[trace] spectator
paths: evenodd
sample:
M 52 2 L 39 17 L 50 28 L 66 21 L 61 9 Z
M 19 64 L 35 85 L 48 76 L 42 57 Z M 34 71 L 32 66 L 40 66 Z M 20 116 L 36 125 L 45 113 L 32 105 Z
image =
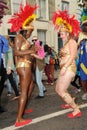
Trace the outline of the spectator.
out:
M 9 42 L 9 50 L 7 52 L 4 56 L 4 66 L 6 70 L 6 74 L 4 75 L 6 75 L 6 79 L 9 79 L 11 86 L 13 89 L 15 93 L 15 97 L 11 99 L 14 100 L 16 99 L 19 98 L 19 94 L 18 87 L 16 83 L 16 81 L 14 77 L 15 66 L 14 65 L 13 54 L 12 45 L 11 47 L 12 44 L 10 39 L 9 36 L 5 36 L 5 37 Z M 4 78 L 4 77 L 3 76 L 3 78 Z
M 54 61 L 52 62 L 52 60 L 50 61 L 50 59 L 53 59 L 51 54 L 51 48 L 48 45 L 46 45 L 44 47 L 45 48 L 45 63 L 46 65 L 45 65 L 45 73 L 47 77 L 47 81 L 46 84 L 50 84 L 50 85 L 53 85 L 53 81 L 54 81 Z M 52 68 L 51 68 L 52 67 Z M 52 69 L 52 70 L 51 70 Z
M 44 92 L 46 92 L 46 89 L 43 83 L 42 82 L 42 75 L 44 70 L 45 64 L 44 57 L 45 55 L 44 50 L 41 44 L 42 44 L 38 39 L 35 43 L 35 44 L 38 49 L 37 54 L 32 54 L 32 57 L 33 55 L 36 59 L 36 82 L 38 86 L 39 90 L 39 95 L 35 98 L 39 99 L 37 98 L 43 98 L 44 96 Z
M 82 15 L 81 20 L 81 24 L 82 32 L 79 34 L 78 43 L 80 50 L 79 58 L 80 64 L 80 73 L 81 85 L 83 89 L 84 93 L 82 96 L 82 100 L 87 100 L 87 0 L 84 0 L 84 4 L 83 11 L 81 17 Z
M 55 55 L 53 49 L 51 47 L 50 60 L 50 70 L 52 78 L 51 86 L 52 85 L 54 84 L 54 76 L 55 64 Z
M 5 67 L 3 65 L 2 54 L 6 53 L 8 50 L 8 40 L 4 37 L 0 35 L 0 77 L 1 75 L 0 84 L 0 113 L 7 111 L 1 106 L 1 101 L 2 87 L 3 87 L 2 84 L 3 81 L 1 80 L 3 79 L 5 70 L 3 68 Z

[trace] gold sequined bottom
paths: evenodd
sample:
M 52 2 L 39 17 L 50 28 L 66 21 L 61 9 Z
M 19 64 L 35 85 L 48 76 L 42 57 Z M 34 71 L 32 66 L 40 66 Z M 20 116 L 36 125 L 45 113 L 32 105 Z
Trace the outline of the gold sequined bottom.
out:
M 67 70 L 73 71 L 76 75 L 76 71 L 77 69 L 75 64 L 68 66 Z M 60 68 L 62 69 L 64 65 Z
M 76 75 L 76 66 L 70 66 L 66 69 L 73 71 Z
M 23 60 L 25 61 L 19 61 L 16 66 L 16 68 L 25 67 L 31 67 L 31 62 L 27 60 Z

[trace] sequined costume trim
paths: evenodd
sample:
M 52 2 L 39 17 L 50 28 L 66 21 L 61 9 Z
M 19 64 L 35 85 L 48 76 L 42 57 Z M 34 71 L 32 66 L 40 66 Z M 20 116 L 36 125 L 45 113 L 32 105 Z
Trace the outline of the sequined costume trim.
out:
M 66 44 L 60 51 L 60 68 L 61 70 L 63 66 L 64 67 L 67 62 L 67 60 L 70 56 L 70 52 L 68 46 Z M 72 64 L 68 66 L 68 68 L 66 69 L 73 71 L 75 74 L 76 72 L 76 67 L 75 60 L 73 60 Z
M 27 40 L 25 44 L 21 46 L 21 50 L 27 50 L 29 47 L 30 46 L 28 42 L 27 43 Z

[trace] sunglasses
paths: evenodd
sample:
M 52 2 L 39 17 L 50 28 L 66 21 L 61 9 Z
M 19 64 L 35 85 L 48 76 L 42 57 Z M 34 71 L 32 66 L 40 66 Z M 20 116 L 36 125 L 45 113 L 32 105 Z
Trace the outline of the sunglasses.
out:
M 35 41 L 36 43 L 37 39 L 35 39 L 31 41 L 34 42 Z

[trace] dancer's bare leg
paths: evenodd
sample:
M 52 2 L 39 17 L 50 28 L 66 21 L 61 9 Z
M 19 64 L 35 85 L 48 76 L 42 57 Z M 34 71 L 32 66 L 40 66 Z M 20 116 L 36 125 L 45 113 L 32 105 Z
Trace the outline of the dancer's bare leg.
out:
M 31 80 L 28 93 L 28 99 L 29 101 L 34 88 L 34 82 L 32 78 Z
M 25 108 L 28 97 L 28 91 L 31 80 L 31 70 L 28 69 L 30 68 L 23 68 L 25 69 L 20 69 L 18 70 L 20 79 L 20 83 L 21 93 L 19 100 L 18 109 L 18 116 L 17 114 L 16 122 L 19 122 L 24 121 L 23 116 L 23 115 Z
M 75 114 L 79 112 L 80 112 L 80 110 L 76 103 L 74 101 L 70 94 L 69 94 L 67 90 L 69 87 L 70 83 L 74 77 L 74 73 L 70 71 L 67 71 L 64 75 L 60 76 L 59 77 L 59 78 L 56 85 L 56 91 L 61 98 L 68 104 L 71 105 L 72 109 L 73 107 L 73 114 Z

